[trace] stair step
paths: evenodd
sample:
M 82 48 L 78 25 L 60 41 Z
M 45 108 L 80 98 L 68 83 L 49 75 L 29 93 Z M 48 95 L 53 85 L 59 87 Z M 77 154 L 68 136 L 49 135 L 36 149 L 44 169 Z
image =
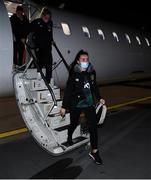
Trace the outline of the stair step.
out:
M 55 131 L 56 136 L 57 134 L 58 142 L 63 143 L 67 141 L 68 133 L 68 129 L 66 129 L 70 126 L 69 125 L 65 125 L 67 126 L 63 126 L 65 127 L 59 130 L 61 131 L 58 131 L 56 130 L 60 128 L 54 129 Z M 81 130 L 80 125 L 78 126 L 77 127 L 74 132 L 72 138 L 73 136 L 73 140 L 74 139 L 78 137 L 81 136 Z
M 71 114 L 67 113 L 64 118 L 64 119 L 59 115 L 60 116 L 56 116 L 52 117 L 53 116 L 49 117 L 48 116 L 47 122 L 52 129 L 58 129 L 58 128 L 66 126 L 70 124 L 70 115 Z
M 86 137 L 80 136 L 75 138 L 71 141 L 73 141 L 73 145 L 78 143 L 87 139 Z M 67 141 L 61 144 L 67 147 L 69 147 L 70 146 Z
M 33 91 L 43 90 L 47 89 L 47 88 L 43 80 L 42 79 L 40 80 L 34 79 L 36 80 L 31 80 L 30 83 L 30 90 Z
M 35 80 L 30 80 L 30 87 L 29 87 L 31 91 L 37 91 L 44 90 L 48 89 L 47 86 L 46 86 L 44 81 L 42 80 L 44 79 L 37 80 L 39 79 L 33 79 Z M 52 77 L 50 84 L 51 88 L 55 89 L 58 87 L 54 85 L 54 80 Z
M 71 125 L 70 124 L 68 125 L 62 126 L 53 130 L 58 131 L 63 131 L 67 129 L 69 129 L 67 128 Z
M 37 70 L 36 68 L 30 68 L 32 69 L 28 69 L 26 73 L 28 78 L 30 78 L 37 79 L 38 75 Z M 45 73 L 46 69 L 45 71 L 44 67 L 42 70 L 45 75 Z
M 37 103 L 52 102 L 52 97 L 49 91 L 48 90 L 45 90 L 41 91 L 36 91 L 32 92 L 33 97 L 37 100 Z M 60 100 L 61 99 L 60 94 L 60 90 L 58 87 L 57 89 L 53 89 L 53 90 L 56 100 Z
M 43 114 L 46 115 L 48 112 L 52 107 L 54 103 L 52 102 L 47 102 L 45 103 L 40 103 L 38 104 Z M 52 111 L 49 116 L 51 117 L 51 114 L 60 113 L 60 109 L 62 105 L 62 101 L 60 100 L 58 101 L 57 102 L 57 107 L 54 107 Z

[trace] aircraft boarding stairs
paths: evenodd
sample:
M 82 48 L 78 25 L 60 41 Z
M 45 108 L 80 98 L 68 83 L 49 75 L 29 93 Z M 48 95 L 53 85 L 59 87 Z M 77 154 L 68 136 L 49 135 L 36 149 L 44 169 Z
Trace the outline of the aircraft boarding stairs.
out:
M 60 155 L 64 153 L 74 149 L 82 145 L 89 143 L 89 133 L 83 131 L 80 124 L 76 129 L 73 135 L 73 145 L 69 146 L 67 142 L 67 130 L 70 123 L 70 115 L 68 112 L 63 119 L 60 114 L 60 109 L 62 105 L 62 102 L 60 93 L 60 89 L 54 84 L 54 80 L 52 78 L 50 84 L 46 83 L 45 77 L 43 71 L 38 68 L 35 57 L 32 52 L 29 48 L 27 48 L 30 53 L 31 59 L 26 65 L 26 69 L 23 71 L 16 71 L 14 74 L 13 79 L 16 97 L 17 102 L 20 112 L 25 123 L 28 129 L 32 135 L 35 139 L 42 147 L 53 155 Z M 28 68 L 34 63 L 36 67 L 35 69 Z M 37 68 L 40 72 L 41 77 L 37 76 Z

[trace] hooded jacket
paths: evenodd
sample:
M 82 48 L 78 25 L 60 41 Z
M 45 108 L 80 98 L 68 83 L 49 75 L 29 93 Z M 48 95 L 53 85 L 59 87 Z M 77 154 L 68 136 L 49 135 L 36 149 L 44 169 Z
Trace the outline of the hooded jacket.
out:
M 27 36 L 29 32 L 28 33 L 29 29 L 28 31 L 29 27 L 29 22 L 26 16 L 23 16 L 23 20 L 22 21 L 18 18 L 16 14 L 15 14 L 10 18 L 11 26 L 12 24 L 12 29 L 14 37 L 14 40 L 18 42 L 19 41 L 23 38 L 27 38 Z
M 31 43 L 35 45 L 31 45 L 37 47 L 35 48 L 47 49 L 51 50 L 52 47 L 51 47 L 53 39 L 53 23 L 54 22 L 50 21 L 47 23 L 46 23 L 40 18 L 33 20 L 31 24 L 29 40 L 33 42 Z
M 75 108 L 76 108 L 80 101 L 87 99 L 87 98 L 84 92 L 85 82 L 87 82 L 88 83 L 90 87 L 90 91 L 92 95 L 93 99 L 93 104 L 95 104 L 95 98 L 100 101 L 101 97 L 97 84 L 96 79 L 96 73 L 92 65 L 90 64 L 86 71 L 81 71 L 81 69 L 79 65 L 77 63 L 74 68 L 72 73 L 70 73 L 67 83 L 66 88 L 64 94 L 62 107 L 66 109 Z

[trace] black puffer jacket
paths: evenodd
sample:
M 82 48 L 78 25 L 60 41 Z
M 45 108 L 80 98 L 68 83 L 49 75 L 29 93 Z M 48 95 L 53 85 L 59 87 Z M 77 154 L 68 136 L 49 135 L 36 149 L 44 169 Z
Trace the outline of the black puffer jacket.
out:
M 84 99 L 85 97 L 84 92 L 83 94 L 84 82 L 86 78 L 90 85 L 90 89 L 93 97 L 94 98 L 95 96 L 98 101 L 99 99 L 100 101 L 101 97 L 96 81 L 96 74 L 95 70 L 94 70 L 92 65 L 90 63 L 89 67 L 86 72 L 81 72 L 78 64 L 77 64 L 74 69 L 74 70 L 70 75 L 67 82 L 66 88 L 64 94 L 63 102 L 62 107 L 66 109 L 69 109 L 73 107 L 73 108 L 77 106 L 78 102 Z
M 32 39 L 33 43 L 36 48 L 49 49 L 50 51 L 52 43 L 53 39 L 53 23 L 54 22 L 50 21 L 47 23 L 46 23 L 40 18 L 37 19 L 33 21 L 32 20 L 30 31 L 32 34 Z
M 19 41 L 23 38 L 26 38 L 28 33 L 29 33 L 29 22 L 26 16 L 23 16 L 23 20 L 22 21 L 18 18 L 16 14 L 15 14 L 10 18 L 11 26 L 12 24 L 12 29 L 15 40 L 16 41 L 18 42 Z

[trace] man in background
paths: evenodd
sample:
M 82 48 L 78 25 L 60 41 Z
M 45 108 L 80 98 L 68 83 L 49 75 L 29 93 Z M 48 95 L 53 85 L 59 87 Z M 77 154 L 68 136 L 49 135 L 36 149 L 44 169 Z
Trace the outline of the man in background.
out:
M 10 19 L 12 27 L 13 36 L 14 46 L 14 55 L 13 62 L 14 60 L 14 65 L 19 66 L 21 66 L 23 63 L 23 58 L 25 47 L 24 43 L 25 43 L 29 29 L 29 21 L 24 12 L 24 10 L 22 6 L 17 6 L 16 11 L 16 12 Z

